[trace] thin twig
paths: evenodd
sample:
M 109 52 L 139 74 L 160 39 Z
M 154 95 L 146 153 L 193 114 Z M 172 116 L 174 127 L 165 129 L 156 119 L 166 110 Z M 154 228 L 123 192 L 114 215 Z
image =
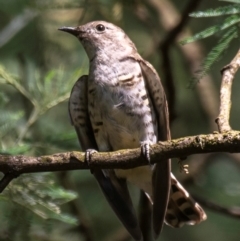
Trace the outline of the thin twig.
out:
M 17 34 L 24 28 L 35 18 L 38 16 L 38 12 L 31 10 L 27 9 L 20 14 L 13 18 L 0 32 L 0 48 L 1 48 L 6 44 Z
M 227 208 L 213 202 L 200 197 L 195 195 L 192 195 L 194 199 L 198 202 L 203 206 L 206 208 L 208 208 L 216 212 L 232 217 L 239 219 L 240 219 L 240 207 L 233 207 Z
M 192 12 L 197 8 L 202 0 L 194 0 L 196 1 L 189 0 L 188 4 L 186 6 L 181 15 L 181 19 L 179 21 L 172 29 L 166 37 L 162 42 L 159 47 L 159 48 L 163 48 L 172 44 L 175 42 L 176 38 L 190 20 L 189 15 Z
M 13 173 L 6 173 L 2 179 L 0 181 L 0 193 L 4 190 L 11 181 L 18 176 L 17 174 Z
M 240 66 L 240 50 L 239 50 L 234 58 L 229 65 L 225 66 L 221 71 L 222 75 L 222 80 L 220 92 L 220 109 L 218 119 L 217 117 L 216 122 L 218 126 L 219 132 L 226 132 L 231 130 L 230 123 L 229 125 L 229 120 L 231 105 L 231 93 L 232 85 L 234 77 Z

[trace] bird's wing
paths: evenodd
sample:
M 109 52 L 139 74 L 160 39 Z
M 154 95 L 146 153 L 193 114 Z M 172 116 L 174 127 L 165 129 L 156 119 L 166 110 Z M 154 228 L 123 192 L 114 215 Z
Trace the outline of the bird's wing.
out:
M 142 235 L 138 224 L 136 215 L 129 195 L 125 180 L 119 179 L 115 176 L 114 172 L 110 170 L 93 169 L 92 172 L 97 180 L 106 198 L 118 217 L 135 240 L 142 240 Z M 71 120 L 73 126 L 75 127 L 81 147 L 85 151 L 89 149 L 93 149 L 98 150 L 91 124 L 88 112 L 88 77 L 89 76 L 85 75 L 80 77 L 73 87 L 69 100 L 69 113 Z
M 151 64 L 144 60 L 139 57 L 139 62 L 141 67 L 145 82 L 150 98 L 152 101 L 157 118 L 158 124 L 158 140 L 161 141 L 169 140 L 170 138 L 169 118 L 167 102 L 164 90 L 160 79 L 157 73 Z M 160 234 L 164 221 L 169 198 L 170 188 L 171 183 L 170 179 L 171 167 L 170 158 L 165 160 L 161 160 L 158 164 L 155 165 L 153 179 L 153 230 L 156 238 Z
M 88 112 L 88 97 L 87 99 L 88 91 L 88 84 L 87 86 L 88 77 L 87 75 L 83 75 L 77 80 L 72 89 L 68 104 L 68 108 L 69 114 L 71 121 L 71 123 L 75 128 L 81 147 L 84 152 L 88 149 L 93 149 L 98 150 L 91 124 Z

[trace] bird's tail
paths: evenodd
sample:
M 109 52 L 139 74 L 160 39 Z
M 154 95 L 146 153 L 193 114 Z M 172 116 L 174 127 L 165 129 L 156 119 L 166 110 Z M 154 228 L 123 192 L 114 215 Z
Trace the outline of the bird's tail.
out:
M 175 228 L 181 227 L 185 224 L 190 225 L 194 225 L 206 220 L 207 217 L 204 211 L 201 207 L 197 202 L 193 200 L 189 194 L 184 188 L 177 180 L 174 176 L 175 175 L 171 174 L 171 189 L 168 206 L 165 219 L 165 223 Z

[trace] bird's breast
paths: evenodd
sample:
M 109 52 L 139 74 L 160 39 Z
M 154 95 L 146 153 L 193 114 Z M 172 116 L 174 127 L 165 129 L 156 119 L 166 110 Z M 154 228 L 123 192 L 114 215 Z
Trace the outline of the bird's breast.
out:
M 146 141 L 150 143 L 157 143 L 157 125 L 156 116 L 141 69 L 138 63 L 129 62 L 123 66 L 120 62 L 118 66 L 112 64 L 110 69 L 107 65 L 103 64 L 90 75 L 88 90 L 89 88 L 88 102 L 90 117 L 99 151 L 111 151 L 123 149 L 127 149 L 140 147 L 141 143 Z M 141 188 L 151 196 L 151 187 L 152 171 L 150 166 L 136 168 L 129 170 L 115 170 L 117 176 L 125 179 Z

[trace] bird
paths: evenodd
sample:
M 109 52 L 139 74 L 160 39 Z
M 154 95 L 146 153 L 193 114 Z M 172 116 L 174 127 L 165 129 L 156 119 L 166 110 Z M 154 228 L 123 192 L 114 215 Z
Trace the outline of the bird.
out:
M 121 28 L 109 22 L 103 21 L 93 21 L 77 27 L 61 27 L 59 30 L 72 34 L 80 41 L 86 52 L 89 59 L 89 73 L 80 77 L 73 86 L 69 100 L 69 112 L 72 124 L 75 128 L 81 147 L 86 153 L 86 160 L 90 163 L 92 154 L 97 151 L 102 152 L 107 152 L 140 147 L 143 156 L 149 161 L 149 165 L 128 169 L 106 169 L 92 168 L 91 170 L 111 207 L 134 240 L 138 241 L 143 240 L 136 213 L 126 183 L 132 183 L 145 193 L 152 205 L 152 221 L 154 238 L 157 238 L 161 232 L 164 222 L 171 227 L 180 227 L 186 224 L 193 225 L 199 223 L 207 218 L 206 214 L 199 204 L 193 200 L 189 194 L 171 172 L 171 160 L 166 158 L 153 165 L 150 158 L 151 145 L 161 141 L 170 140 L 169 116 L 166 96 L 159 76 L 154 67 L 140 56 L 135 45 Z

